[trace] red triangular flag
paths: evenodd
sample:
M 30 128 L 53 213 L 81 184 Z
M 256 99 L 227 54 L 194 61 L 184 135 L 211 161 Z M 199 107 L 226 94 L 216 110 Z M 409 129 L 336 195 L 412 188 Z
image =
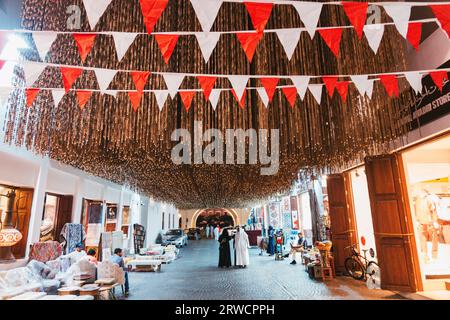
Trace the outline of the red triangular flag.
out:
M 90 52 L 94 44 L 95 38 L 96 38 L 96 34 L 73 34 L 74 39 L 77 45 L 78 49 L 82 61 L 83 63 Z
M 257 32 L 262 32 L 264 29 L 270 17 L 273 6 L 273 3 L 264 3 L 248 2 L 244 2 L 245 5 L 248 11 L 252 21 L 254 27 Z
M 283 87 L 282 90 L 291 107 L 293 108 L 295 105 L 297 97 L 297 89 L 294 87 Z
M 235 99 L 238 103 L 240 108 L 242 108 L 242 110 L 245 106 L 246 99 L 246 95 L 247 91 L 245 90 L 242 96 L 241 100 L 240 101 L 236 94 L 234 90 L 231 90 L 233 95 Z
M 259 42 L 262 38 L 263 37 L 263 33 L 261 32 L 257 32 L 259 33 L 238 33 L 236 34 L 239 41 L 250 63 L 251 63 L 257 46 Z
M 209 100 L 210 95 L 215 84 L 217 79 L 217 77 L 205 76 L 197 76 L 197 78 L 204 93 L 206 100 Z
M 182 100 L 184 106 L 187 112 L 188 112 L 191 107 L 193 98 L 195 96 L 196 92 L 194 91 L 180 91 L 178 92 Z
M 342 2 L 343 7 L 345 12 L 351 23 L 354 27 L 359 39 L 361 39 L 363 34 L 363 29 L 366 22 L 366 19 L 368 7 L 368 2 Z
M 434 14 L 440 23 L 442 28 L 447 34 L 450 39 L 450 6 L 449 4 L 446 4 L 442 5 L 429 5 L 432 10 Z
M 177 35 L 169 35 L 163 34 L 165 35 L 155 35 L 155 39 L 157 42 L 163 56 L 165 63 L 168 64 L 171 56 L 174 50 L 178 40 L 179 36 Z
M 334 91 L 335 90 L 338 79 L 338 77 L 324 76 L 326 77 L 322 77 L 322 81 L 323 81 L 326 87 L 328 93 L 331 98 L 333 97 Z
M 325 42 L 337 58 L 338 56 L 339 58 L 339 53 L 340 43 L 342 36 L 343 28 L 332 28 L 328 29 L 320 29 L 318 30 L 321 36 Z
M 269 99 L 269 102 L 272 102 L 275 91 L 279 81 L 279 78 L 260 78 L 260 80 L 266 92 Z
M 81 110 L 83 110 L 86 104 L 89 100 L 91 97 L 93 92 L 91 91 L 82 90 L 78 90 L 76 91 L 78 103 Z
M 142 92 L 144 89 L 148 79 L 150 75 L 150 72 L 146 71 L 133 71 L 132 73 L 131 71 L 131 76 L 138 92 Z
M 128 92 L 129 97 L 133 108 L 134 112 L 138 112 L 137 111 L 140 105 L 143 93 L 144 92 L 135 91 L 131 91 L 133 92 Z
M 385 88 L 387 93 L 391 98 L 394 94 L 397 98 L 399 95 L 399 90 L 397 76 L 395 75 L 387 74 L 385 75 L 381 75 L 379 76 L 381 81 Z
M 338 82 L 336 85 L 336 89 L 339 94 L 340 95 L 343 102 L 346 102 L 348 93 L 348 87 L 350 82 L 348 81 L 341 81 L 343 82 Z
M 27 106 L 28 108 L 32 106 L 33 103 L 38 95 L 40 91 L 40 89 L 34 88 L 30 88 L 25 90 L 26 96 L 26 100 Z
M 150 35 L 153 31 L 154 26 L 155 26 L 162 14 L 168 4 L 168 0 L 140 0 L 140 4 L 142 13 L 147 30 Z
M 438 88 L 442 93 L 443 85 L 445 84 L 443 84 L 445 80 L 448 80 L 448 76 L 447 71 L 432 71 L 434 72 L 430 72 L 429 74 Z
M 420 22 L 411 22 L 408 24 L 407 39 L 417 51 L 419 50 L 420 40 L 421 40 L 422 28 L 422 23 Z
M 60 69 L 62 74 L 63 82 L 66 93 L 72 88 L 72 86 L 75 82 L 80 76 L 83 73 L 83 69 L 76 68 L 72 68 L 62 67 Z
M 1 70 L 6 62 L 5 60 L 0 60 L 0 70 Z

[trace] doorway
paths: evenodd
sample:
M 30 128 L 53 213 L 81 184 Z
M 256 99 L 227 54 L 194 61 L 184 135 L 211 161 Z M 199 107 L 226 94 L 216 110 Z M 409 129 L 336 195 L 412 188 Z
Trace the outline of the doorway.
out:
M 65 224 L 71 222 L 72 212 L 73 196 L 69 195 L 59 195 L 55 194 L 47 193 L 45 197 L 44 211 L 43 212 L 40 230 L 40 242 L 52 240 L 59 241 L 59 237 L 62 229 Z

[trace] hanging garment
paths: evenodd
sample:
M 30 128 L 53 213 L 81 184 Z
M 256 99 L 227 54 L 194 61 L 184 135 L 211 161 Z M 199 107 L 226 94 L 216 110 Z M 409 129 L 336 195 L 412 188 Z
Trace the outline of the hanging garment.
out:
M 80 224 L 70 223 L 66 223 L 63 227 L 60 236 L 60 242 L 64 244 L 66 255 L 74 251 L 75 251 L 76 246 L 84 241 L 86 237 L 86 232 L 85 234 L 84 227 Z
M 250 247 L 249 240 L 248 236 L 244 230 L 244 229 L 240 228 L 239 232 L 236 234 L 235 239 L 235 254 L 236 252 L 235 264 L 238 266 L 245 266 L 249 265 L 249 253 L 248 248 Z

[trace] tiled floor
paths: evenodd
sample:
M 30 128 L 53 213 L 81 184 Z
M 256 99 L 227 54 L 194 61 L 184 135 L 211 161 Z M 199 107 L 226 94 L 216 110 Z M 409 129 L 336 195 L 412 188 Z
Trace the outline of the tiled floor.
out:
M 290 260 L 275 261 L 273 257 L 259 256 L 259 249 L 250 249 L 250 265 L 245 269 L 217 269 L 218 255 L 218 242 L 211 240 L 201 240 L 199 241 L 190 241 L 188 246 L 182 249 L 180 258 L 168 265 L 163 265 L 161 273 L 130 273 L 131 294 L 128 299 L 170 299 L 182 299 L 205 300 L 228 299 L 244 300 L 263 299 L 316 299 L 347 299 L 351 300 L 368 299 L 403 299 L 390 291 L 368 290 L 364 283 L 356 281 L 347 277 L 340 277 L 328 283 L 310 280 L 302 265 L 289 265 Z

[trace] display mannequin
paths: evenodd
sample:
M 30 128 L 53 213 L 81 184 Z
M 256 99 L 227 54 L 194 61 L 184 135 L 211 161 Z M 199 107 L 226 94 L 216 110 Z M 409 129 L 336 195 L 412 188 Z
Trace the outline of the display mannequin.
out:
M 439 198 L 433 194 L 425 187 L 416 199 L 415 204 L 415 209 L 416 219 L 418 223 L 418 231 L 420 238 L 421 251 L 424 256 L 425 263 L 429 263 L 428 247 L 427 243 L 429 239 L 432 243 L 432 259 L 437 259 L 438 255 L 438 235 L 439 227 L 437 211 L 439 204 Z

